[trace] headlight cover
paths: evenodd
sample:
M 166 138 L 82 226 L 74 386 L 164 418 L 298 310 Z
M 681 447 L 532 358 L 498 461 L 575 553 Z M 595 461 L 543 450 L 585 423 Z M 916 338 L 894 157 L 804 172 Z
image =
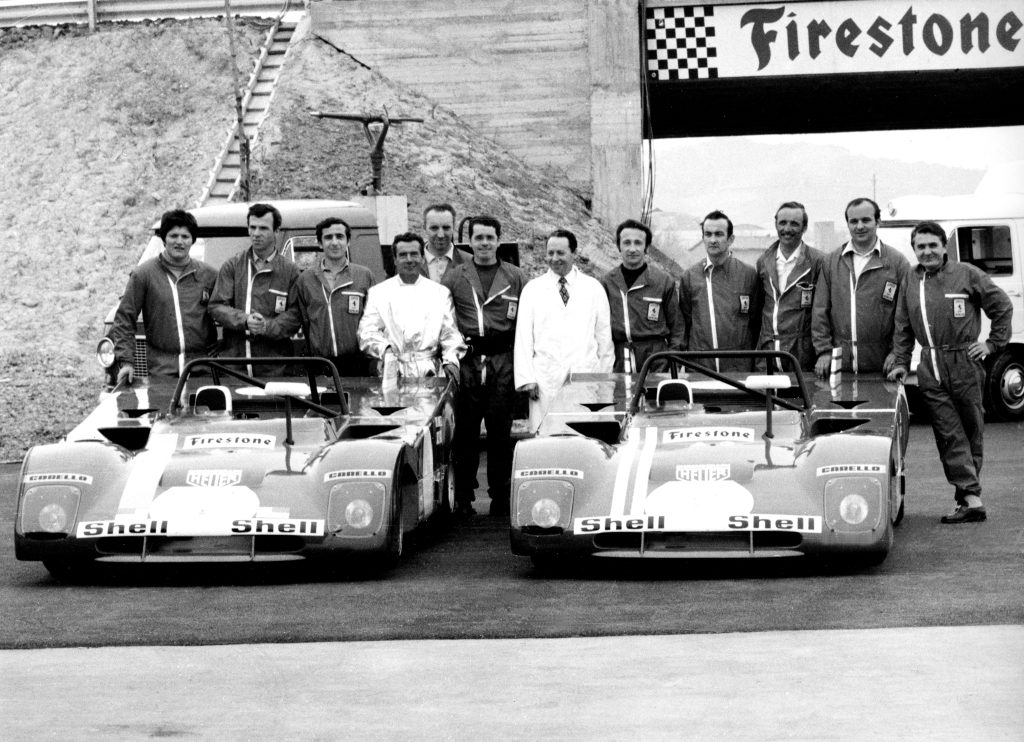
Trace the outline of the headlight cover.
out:
M 861 532 L 874 530 L 879 526 L 884 510 L 882 506 L 882 485 L 879 479 L 867 477 L 837 477 L 827 481 L 824 488 L 826 525 L 834 531 L 847 532 Z
M 369 481 L 336 483 L 330 490 L 327 519 L 327 532 L 348 537 L 370 537 L 380 530 L 384 516 L 385 488 L 381 482 Z
M 115 359 L 114 344 L 108 337 L 104 337 L 98 342 L 96 350 L 97 361 L 102 368 L 106 369 L 111 367 L 114 363 Z
M 515 502 L 515 511 L 516 525 L 523 528 L 554 529 L 567 529 L 571 523 L 574 488 L 573 484 L 562 480 L 532 479 L 520 484 L 516 491 Z
M 76 486 L 51 484 L 31 487 L 26 490 L 22 499 L 22 515 L 20 527 L 22 533 L 27 534 L 68 535 L 73 528 L 77 518 L 77 513 L 82 491 Z

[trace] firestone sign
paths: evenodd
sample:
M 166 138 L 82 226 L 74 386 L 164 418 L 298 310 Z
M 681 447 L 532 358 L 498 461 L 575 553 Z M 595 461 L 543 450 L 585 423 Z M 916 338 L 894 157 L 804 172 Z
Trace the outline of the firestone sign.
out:
M 1024 11 L 1018 0 L 933 0 L 922 2 L 863 1 L 859 2 L 805 2 L 740 5 L 649 4 L 645 11 L 647 76 L 652 80 L 669 81 L 771 76 L 980 69 L 1024 66 Z

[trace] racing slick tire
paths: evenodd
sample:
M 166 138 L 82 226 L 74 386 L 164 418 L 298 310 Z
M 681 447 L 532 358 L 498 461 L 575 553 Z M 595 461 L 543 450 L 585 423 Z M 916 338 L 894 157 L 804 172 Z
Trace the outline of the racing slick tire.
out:
M 984 406 L 997 420 L 1010 421 L 1024 419 L 1024 352 L 1016 350 L 1006 350 L 997 356 L 987 371 L 984 392 Z

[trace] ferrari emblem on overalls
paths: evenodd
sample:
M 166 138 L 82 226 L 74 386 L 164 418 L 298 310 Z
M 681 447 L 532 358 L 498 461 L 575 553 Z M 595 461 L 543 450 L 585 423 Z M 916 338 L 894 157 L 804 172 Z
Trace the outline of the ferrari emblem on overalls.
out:
M 896 293 L 897 285 L 895 282 L 887 281 L 884 287 L 882 296 L 883 300 L 890 302 L 894 301 Z

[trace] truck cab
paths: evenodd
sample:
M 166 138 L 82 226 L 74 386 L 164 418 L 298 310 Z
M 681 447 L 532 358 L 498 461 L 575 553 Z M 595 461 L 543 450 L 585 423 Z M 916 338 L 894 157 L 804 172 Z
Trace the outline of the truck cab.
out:
M 947 254 L 949 260 L 972 264 L 984 271 L 1009 297 L 1013 305 L 1011 342 L 1000 352 L 986 358 L 985 407 L 997 419 L 1010 420 L 1024 419 L 1024 193 L 990 192 L 979 185 L 979 193 L 960 196 L 911 196 L 894 199 L 884 208 L 878 234 L 883 242 L 903 252 L 916 265 L 910 241 L 911 230 L 921 221 L 931 220 L 940 224 L 948 235 Z M 987 338 L 989 327 L 987 319 L 983 314 L 981 339 Z M 920 351 L 915 350 L 915 364 Z

